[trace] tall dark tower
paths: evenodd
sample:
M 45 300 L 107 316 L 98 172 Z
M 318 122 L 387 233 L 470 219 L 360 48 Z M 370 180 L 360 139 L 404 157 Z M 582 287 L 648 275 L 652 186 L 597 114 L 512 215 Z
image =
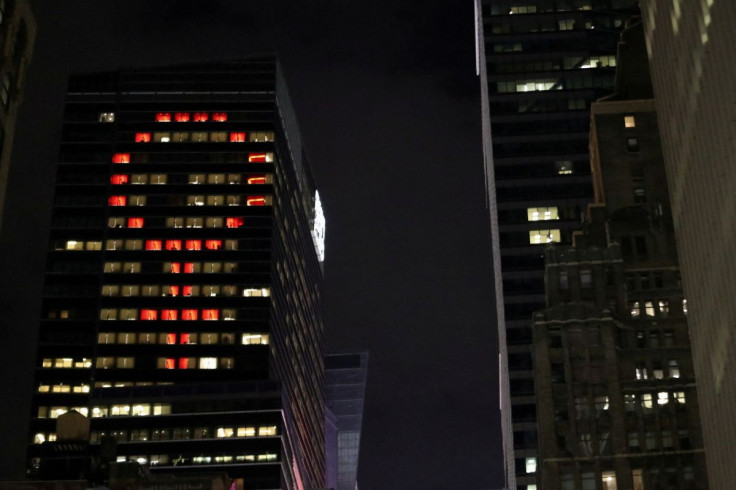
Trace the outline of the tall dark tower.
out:
M 43 464 L 44 441 L 53 441 L 55 417 L 73 409 L 91 418 L 90 451 L 108 435 L 117 440 L 117 461 L 137 461 L 154 472 L 178 473 L 225 470 L 244 489 L 298 489 L 324 486 L 323 324 L 323 259 L 324 218 L 279 65 L 273 57 L 259 57 L 238 61 L 81 75 L 71 78 L 66 103 L 41 319 L 29 457 L 33 464 Z
M 572 233 L 580 228 L 581 214 L 592 198 L 588 143 L 590 103 L 612 91 L 616 61 L 616 47 L 626 19 L 637 13 L 636 0 L 476 0 L 479 68 L 482 86 L 485 165 L 491 218 L 497 302 L 499 309 L 498 318 L 501 378 L 501 408 L 506 458 L 507 483 L 510 489 L 536 490 L 537 435 L 531 348 L 531 318 L 533 312 L 544 308 L 544 243 L 571 243 Z

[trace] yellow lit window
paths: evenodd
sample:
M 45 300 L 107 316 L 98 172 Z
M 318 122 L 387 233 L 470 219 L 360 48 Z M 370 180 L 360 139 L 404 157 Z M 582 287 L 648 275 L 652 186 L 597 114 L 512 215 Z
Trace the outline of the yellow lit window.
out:
M 552 230 L 529 230 L 529 236 L 530 244 L 557 243 L 561 241 L 559 229 L 554 229 Z
M 625 116 L 624 119 L 624 124 L 626 128 L 632 128 L 636 127 L 636 125 L 635 116 Z
M 256 433 L 255 427 L 238 427 L 237 432 L 237 436 L 240 437 L 253 437 L 257 434 Z
M 242 335 L 242 344 L 247 345 L 269 345 L 269 338 L 268 334 L 246 334 L 248 333 Z
M 277 430 L 276 426 L 262 426 L 258 428 L 258 436 L 273 436 L 277 435 Z
M 535 207 L 531 208 L 527 208 L 528 221 L 538 221 L 555 220 L 559 219 L 558 211 L 558 207 Z

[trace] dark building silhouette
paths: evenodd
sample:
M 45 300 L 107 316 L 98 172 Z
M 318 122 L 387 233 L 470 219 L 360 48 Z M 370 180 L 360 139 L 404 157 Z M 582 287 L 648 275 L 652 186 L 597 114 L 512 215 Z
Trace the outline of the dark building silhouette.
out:
M 547 309 L 534 315 L 534 359 L 539 437 L 537 467 L 538 487 L 547 490 L 641 490 L 660 489 L 687 490 L 708 488 L 697 396 L 688 332 L 687 309 L 683 296 L 663 159 L 641 22 L 623 32 L 615 94 L 592 104 L 591 157 L 596 202 L 589 207 L 585 232 L 576 236 L 575 247 L 558 245 L 547 248 L 545 266 Z
M 499 335 L 501 376 L 501 410 L 507 484 L 510 489 L 536 490 L 535 475 L 537 438 L 531 345 L 532 335 L 530 320 L 532 312 L 544 308 L 544 245 L 550 243 L 571 244 L 573 232 L 581 228 L 581 215 L 592 198 L 588 145 L 590 103 L 612 92 L 616 60 L 616 46 L 626 19 L 638 12 L 636 0 L 478 0 L 476 4 L 478 37 L 478 68 L 481 79 L 485 165 L 492 233 Z
M 36 24 L 28 0 L 2 0 L 0 4 L 0 225 L 1 227 L 8 180 L 17 113 L 22 101 L 27 69 L 32 56 L 36 33 Z
M 733 194 L 736 183 L 736 166 L 733 162 L 736 112 L 733 102 L 733 81 L 736 76 L 736 67 L 732 61 L 736 2 L 707 0 L 673 0 L 669 2 L 642 0 L 642 11 L 655 95 L 663 141 L 663 149 L 682 272 L 683 287 L 688 301 L 690 333 L 696 377 L 698 386 L 710 485 L 718 490 L 732 488 L 736 479 L 736 425 L 732 422 L 736 409 L 736 383 L 732 374 L 736 365 L 736 300 L 736 257 L 732 249 L 736 236 L 736 212 Z
M 44 441 L 54 441 L 54 418 L 72 409 L 90 418 L 92 447 L 111 437 L 117 441 L 117 462 L 136 461 L 154 473 L 186 474 L 225 470 L 239 488 L 292 489 L 323 487 L 325 478 L 323 379 L 323 284 L 322 273 L 324 218 L 278 63 L 270 56 L 235 61 L 79 75 L 71 78 L 66 100 L 44 289 L 29 454 L 32 470 L 40 461 Z

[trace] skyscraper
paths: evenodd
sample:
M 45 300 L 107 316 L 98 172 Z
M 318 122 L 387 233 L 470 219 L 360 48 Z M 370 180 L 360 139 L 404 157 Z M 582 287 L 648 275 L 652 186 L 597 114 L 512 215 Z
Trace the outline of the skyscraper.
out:
M 27 68 L 32 56 L 36 32 L 36 24 L 28 2 L 24 0 L 16 1 L 0 1 L 0 227 L 2 221 L 10 164 L 17 112 L 22 100 Z
M 273 57 L 263 56 L 237 61 L 89 74 L 71 77 L 67 95 L 42 307 L 29 457 L 37 465 L 45 441 L 54 441 L 54 417 L 72 409 L 91 418 L 91 445 L 115 438 L 118 460 L 135 460 L 157 472 L 227 471 L 242 489 L 298 489 L 324 486 L 323 297 L 324 217 L 279 65 Z
M 736 385 L 733 374 L 736 357 L 736 334 L 734 329 L 736 284 L 736 258 L 732 249 L 736 234 L 736 210 L 734 206 L 733 190 L 736 185 L 736 167 L 733 163 L 736 112 L 733 102 L 733 82 L 736 72 L 733 62 L 733 26 L 736 21 L 736 3 L 729 1 L 698 0 L 690 1 L 676 0 L 668 1 L 642 0 L 642 11 L 657 109 L 660 119 L 664 155 L 681 267 L 683 286 L 687 301 L 695 371 L 699 392 L 708 470 L 711 488 L 731 488 L 736 477 L 736 466 L 733 462 L 736 451 L 736 426 L 733 422 L 733 414 L 736 409 Z
M 508 488 L 534 489 L 537 437 L 531 349 L 531 314 L 544 307 L 544 268 L 543 245 L 547 243 L 570 243 L 573 232 L 580 228 L 580 215 L 592 198 L 588 148 L 589 110 L 591 102 L 610 92 L 613 85 L 616 47 L 624 21 L 637 11 L 635 0 L 480 0 L 476 2 L 479 72 L 481 79 L 485 164 L 492 232 L 498 314 L 501 378 L 501 405 Z

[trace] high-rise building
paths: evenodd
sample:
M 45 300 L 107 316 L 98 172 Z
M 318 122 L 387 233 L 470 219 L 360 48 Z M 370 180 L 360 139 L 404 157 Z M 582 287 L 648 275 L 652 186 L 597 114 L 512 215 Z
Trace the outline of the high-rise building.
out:
M 611 92 L 614 78 L 617 42 L 625 20 L 638 11 L 637 0 L 476 0 L 479 70 L 481 79 L 485 164 L 492 233 L 498 311 L 501 412 L 508 488 L 530 490 L 536 488 L 536 474 L 525 462 L 536 457 L 537 436 L 531 344 L 531 314 L 544 307 L 544 243 L 571 243 L 572 233 L 580 228 L 580 217 L 592 197 L 588 144 L 590 103 Z
M 696 387 L 688 333 L 687 308 L 683 299 L 665 171 L 641 22 L 624 31 L 619 51 L 615 94 L 592 104 L 591 163 L 595 185 L 595 203 L 590 206 L 584 234 L 576 236 L 576 247 L 556 245 L 546 251 L 547 309 L 534 315 L 534 358 L 539 436 L 537 469 L 539 487 L 549 490 L 596 489 L 708 489 Z
M 66 99 L 42 307 L 29 453 L 32 464 L 38 464 L 46 441 L 55 441 L 54 418 L 72 409 L 91 418 L 91 445 L 117 440 L 117 460 L 136 460 L 154 472 L 185 473 L 224 470 L 244 489 L 298 489 L 324 487 L 323 320 L 323 288 L 324 218 L 280 68 L 273 57 L 266 56 L 234 61 L 78 75 L 71 78 Z
M 664 154 L 681 266 L 683 286 L 688 303 L 690 329 L 696 378 L 698 386 L 708 469 L 711 488 L 722 489 L 732 488 L 736 473 L 733 456 L 736 452 L 736 425 L 732 420 L 736 405 L 736 384 L 732 373 L 736 364 L 736 301 L 736 257 L 730 248 L 736 239 L 736 210 L 734 206 L 733 191 L 736 181 L 734 125 L 736 110 L 732 101 L 736 68 L 731 60 L 733 51 L 733 26 L 736 21 L 736 3 L 729 1 L 699 0 L 678 0 L 664 1 L 642 0 L 642 14 L 645 28 L 657 109 L 660 119 Z
M 1 228 L 8 179 L 17 112 L 22 100 L 27 68 L 32 56 L 36 32 L 36 23 L 27 0 L 10 1 L 6 0 L 0 0 L 0 226 Z
M 336 444 L 334 450 L 334 458 L 337 468 L 335 490 L 357 490 L 358 486 L 357 482 L 358 462 L 367 375 L 368 352 L 357 352 L 355 353 L 335 353 L 325 356 L 325 401 L 327 409 L 334 415 Z

